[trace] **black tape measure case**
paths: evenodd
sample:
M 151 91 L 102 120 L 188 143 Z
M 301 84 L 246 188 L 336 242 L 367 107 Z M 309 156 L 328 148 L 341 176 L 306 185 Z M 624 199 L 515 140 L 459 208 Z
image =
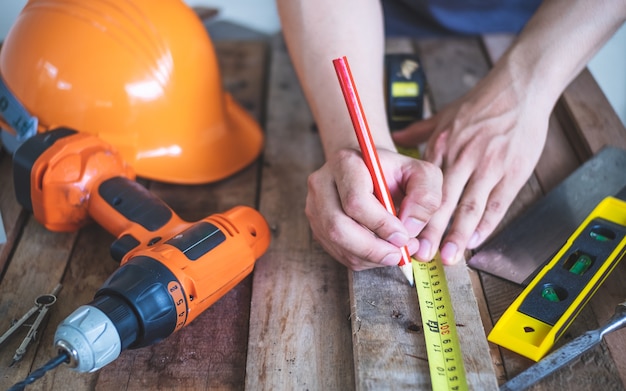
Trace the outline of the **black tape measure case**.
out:
M 426 85 L 426 77 L 418 57 L 414 54 L 405 53 L 407 54 L 387 54 L 385 57 L 385 88 L 387 115 L 390 129 L 392 131 L 401 129 L 413 122 L 423 119 L 424 111 L 424 96 Z

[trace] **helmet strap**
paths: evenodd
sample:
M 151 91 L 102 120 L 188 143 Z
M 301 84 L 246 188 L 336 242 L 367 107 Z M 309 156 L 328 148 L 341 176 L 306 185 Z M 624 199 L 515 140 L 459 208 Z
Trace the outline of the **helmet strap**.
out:
M 24 107 L 11 92 L 5 83 L 2 77 L 0 75 L 0 114 L 3 118 L 4 122 L 16 132 L 18 141 L 22 141 L 29 138 L 37 133 L 38 121 L 36 117 L 30 115 Z

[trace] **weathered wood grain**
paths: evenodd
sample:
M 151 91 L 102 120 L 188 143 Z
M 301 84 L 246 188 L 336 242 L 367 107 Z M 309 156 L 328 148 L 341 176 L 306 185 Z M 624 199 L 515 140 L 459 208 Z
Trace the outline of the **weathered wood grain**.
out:
M 56 285 L 60 282 L 65 271 L 72 248 L 76 238 L 76 233 L 56 233 L 48 231 L 32 218 L 29 218 L 22 233 L 22 239 L 17 245 L 5 272 L 0 287 L 0 326 L 3 333 L 9 328 L 13 319 L 18 319 L 32 307 L 37 296 L 51 292 Z M 28 326 L 23 328 L 1 347 L 0 356 L 0 387 L 5 389 L 24 378 L 34 366 L 41 365 L 53 355 L 52 342 L 44 336 L 43 332 L 46 328 L 46 321 L 40 328 L 39 338 L 31 343 L 23 359 L 12 367 L 7 367 L 11 362 L 11 358 L 27 332 Z M 51 308 L 50 313 L 58 313 L 60 305 L 56 304 Z M 32 324 L 32 320 L 26 324 Z
M 352 322 L 356 384 L 357 390 L 372 390 L 389 389 L 402 390 L 430 388 L 430 376 L 426 348 L 416 292 L 414 287 L 409 286 L 399 268 L 382 268 L 350 273 L 352 310 L 350 316 Z
M 273 241 L 268 251 L 257 263 L 254 273 L 246 379 L 246 388 L 253 390 L 305 389 L 329 389 L 348 390 L 354 387 L 348 301 L 347 276 L 345 268 L 320 250 L 313 241 L 304 210 L 307 175 L 322 165 L 323 157 L 318 135 L 312 131 L 313 121 L 282 40 L 278 36 L 273 45 L 267 113 L 268 142 L 265 149 L 261 188 L 260 212 L 268 219 L 273 231 Z
M 570 84 L 564 92 L 557 106 L 557 113 L 561 121 L 568 125 L 568 134 L 580 155 L 581 159 L 585 160 L 592 156 L 605 146 L 610 145 L 626 149 L 626 137 L 623 124 L 588 69 L 584 69 Z
M 4 269 L 20 232 L 21 227 L 23 226 L 26 213 L 24 213 L 22 207 L 18 205 L 15 196 L 12 171 L 12 160 L 9 154 L 2 150 L 0 153 L 0 211 L 2 218 L 6 235 L 6 242 L 0 245 L 0 272 Z

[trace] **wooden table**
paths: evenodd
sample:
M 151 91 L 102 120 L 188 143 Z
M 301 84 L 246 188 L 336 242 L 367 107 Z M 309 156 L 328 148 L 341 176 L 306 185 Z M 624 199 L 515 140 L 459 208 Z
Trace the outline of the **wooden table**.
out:
M 96 373 L 78 374 L 63 365 L 28 387 L 33 390 L 199 390 L 228 389 L 273 390 L 430 389 L 425 347 L 415 291 L 407 285 L 397 267 L 352 273 L 330 258 L 313 240 L 304 212 L 307 175 L 322 165 L 323 156 L 311 114 L 304 99 L 281 37 L 269 41 L 224 41 L 215 43 L 226 89 L 262 124 L 267 136 L 263 156 L 251 166 L 222 182 L 196 186 L 179 186 L 147 181 L 141 181 L 189 222 L 240 204 L 257 207 L 270 223 L 273 237 L 269 250 L 257 263 L 253 274 L 185 328 L 154 346 L 123 352 L 117 360 Z M 0 388 L 5 389 L 56 354 L 51 343 L 56 326 L 78 306 L 89 301 L 97 289 L 116 268 L 108 249 L 114 238 L 95 224 L 74 233 L 55 233 L 47 231 L 17 204 L 13 191 L 10 156 L 3 152 L 0 156 L 0 207 L 8 240 L 0 249 L 0 332 L 30 307 L 37 295 L 49 292 L 60 281 L 64 286 L 37 340 L 30 346 L 23 360 L 12 367 L 7 367 L 26 330 L 0 347 Z M 544 154 L 534 173 L 506 217 L 504 225 L 607 144 L 626 147 L 626 132 L 588 71 L 584 71 L 569 87 L 555 109 Z M 486 342 L 486 334 L 522 288 L 464 266 L 446 267 L 469 383 L 472 390 L 492 390 L 533 363 L 529 360 Z M 463 94 L 485 75 L 491 64 L 510 42 L 510 37 L 496 36 L 483 39 L 436 39 L 419 41 L 389 40 L 389 51 L 416 50 L 421 56 L 430 86 L 430 99 L 435 110 Z M 575 363 L 537 385 L 534 390 L 586 389 L 599 383 L 604 390 L 623 389 L 626 378 L 626 356 L 621 331 L 608 336 L 605 342 Z M 606 320 L 626 294 L 626 265 L 619 266 L 561 340 L 561 344 Z

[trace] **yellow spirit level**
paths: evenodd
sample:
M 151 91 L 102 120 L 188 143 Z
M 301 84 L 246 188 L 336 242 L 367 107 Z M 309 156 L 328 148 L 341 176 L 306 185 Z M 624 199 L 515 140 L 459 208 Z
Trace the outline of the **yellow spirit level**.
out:
M 538 362 L 563 334 L 586 304 L 624 255 L 626 242 L 626 187 L 614 197 L 610 196 L 605 198 L 597 205 L 556 254 L 541 270 L 507 310 L 498 321 L 489 335 L 488 340 Z

